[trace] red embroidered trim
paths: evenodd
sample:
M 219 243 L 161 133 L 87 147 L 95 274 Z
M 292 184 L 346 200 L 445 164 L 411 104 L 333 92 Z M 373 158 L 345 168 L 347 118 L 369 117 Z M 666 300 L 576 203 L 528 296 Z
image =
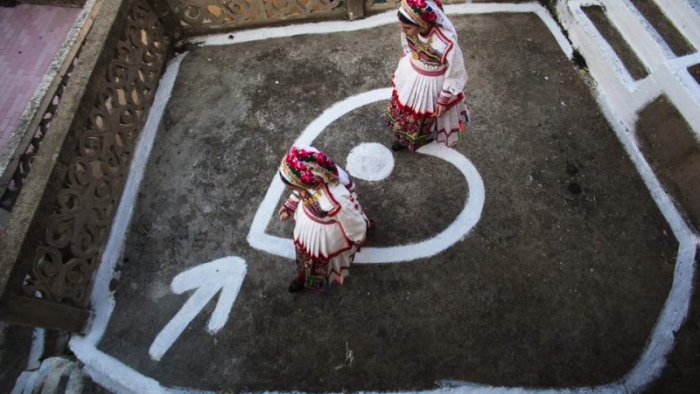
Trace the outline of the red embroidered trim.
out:
M 328 216 L 331 217 L 335 216 L 340 210 L 341 208 L 340 204 L 336 201 L 334 197 L 330 192 L 327 184 L 325 184 L 321 187 L 323 187 L 326 194 L 334 206 L 334 207 L 329 213 L 328 211 Z
M 426 76 L 436 77 L 444 75 L 446 73 L 447 69 L 446 67 L 435 71 L 429 71 L 421 69 L 412 61 L 414 60 L 409 61 L 414 70 L 420 74 Z
M 401 111 L 409 112 L 417 119 L 424 119 L 432 116 L 435 112 L 429 112 L 415 111 L 414 109 L 403 103 L 401 101 L 395 88 L 395 85 L 392 78 L 392 87 L 394 87 L 392 94 L 392 98 L 395 98 L 398 106 Z M 446 110 L 450 109 L 464 99 L 464 95 L 461 91 L 459 94 L 455 95 L 451 101 L 446 104 L 441 104 L 446 106 Z
M 352 248 L 353 244 L 351 244 L 342 249 L 327 256 L 323 255 L 316 255 L 314 254 L 306 248 L 307 247 L 297 240 L 294 240 L 295 245 L 296 245 L 302 249 L 303 249 L 305 253 L 313 258 L 318 259 L 324 259 L 329 260 L 348 250 Z
M 460 126 L 460 128 L 450 130 L 448 133 L 446 129 L 443 129 L 436 131 L 435 136 L 436 141 L 441 142 L 447 142 L 452 134 L 463 132 L 463 130 Z M 437 136 L 441 135 L 441 134 L 445 136 L 445 140 L 444 141 L 440 141 Z M 461 140 L 458 140 L 446 146 L 451 147 L 457 144 Z M 467 112 L 466 111 L 462 111 L 461 113 L 460 111 L 460 116 L 464 116 Z M 463 124 L 462 120 L 459 124 Z
M 446 58 L 448 54 L 452 49 L 454 45 L 454 43 L 449 39 L 438 29 L 434 27 L 433 27 L 430 33 L 436 33 L 439 37 L 447 46 L 445 50 L 441 59 L 442 64 L 446 63 Z

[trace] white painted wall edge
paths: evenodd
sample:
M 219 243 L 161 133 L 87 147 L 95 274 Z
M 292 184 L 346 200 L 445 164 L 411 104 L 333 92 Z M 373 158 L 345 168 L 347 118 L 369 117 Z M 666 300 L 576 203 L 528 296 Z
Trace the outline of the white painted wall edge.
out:
M 700 87 L 681 65 L 689 66 L 697 59 L 695 54 L 676 59 L 663 59 L 651 62 L 654 67 L 650 69 L 650 75 L 641 81 L 634 81 L 612 48 L 581 9 L 585 1 L 558 2 L 557 9 L 559 19 L 567 30 L 574 44 L 587 61 L 590 72 L 597 84 L 609 106 L 613 108 L 617 118 L 631 131 L 635 128 L 638 112 L 661 94 L 665 94 L 687 121 L 694 133 L 696 140 L 700 140 Z M 631 43 L 632 48 L 636 50 L 647 45 L 656 45 L 651 37 L 644 33 L 643 26 L 631 16 L 619 16 L 630 12 L 619 5 L 613 5 L 608 10 L 611 21 L 615 21 Z M 664 53 L 657 47 L 656 51 L 648 49 L 638 52 L 648 56 Z M 632 31 L 641 29 L 642 33 L 635 35 Z
M 677 28 L 688 40 L 696 49 L 700 49 L 700 17 L 686 1 L 678 0 L 653 0 Z

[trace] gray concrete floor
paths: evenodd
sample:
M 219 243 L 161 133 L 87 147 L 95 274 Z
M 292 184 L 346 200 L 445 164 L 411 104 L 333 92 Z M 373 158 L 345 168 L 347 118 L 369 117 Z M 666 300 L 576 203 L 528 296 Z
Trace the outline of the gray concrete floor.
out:
M 486 185 L 486 200 L 481 220 L 466 239 L 434 257 L 409 264 L 355 266 L 346 285 L 333 288 L 329 294 L 288 294 L 285 288 L 295 272 L 292 262 L 252 249 L 245 241 L 252 219 L 284 153 L 301 131 L 330 105 L 355 94 L 388 86 L 399 52 L 397 27 L 389 26 L 357 32 L 287 38 L 222 47 L 197 48 L 185 58 L 154 147 L 138 199 L 116 289 L 116 307 L 100 349 L 165 385 L 217 390 L 386 390 L 431 388 L 444 379 L 510 386 L 559 387 L 605 384 L 623 377 L 635 364 L 668 294 L 677 248 L 675 239 L 575 67 L 568 61 L 545 26 L 533 15 L 496 14 L 454 17 L 470 77 L 467 93 L 474 118 L 465 139 L 456 149 L 474 162 Z M 400 153 L 392 176 L 380 183 L 358 182 L 358 194 L 378 225 L 370 240 L 377 246 L 402 244 L 433 235 L 447 226 L 463 206 L 468 187 L 454 168 L 434 158 Z M 204 330 L 214 303 L 198 316 L 159 363 L 149 359 L 148 348 L 157 334 L 181 307 L 189 295 L 174 295 L 167 289 L 173 277 L 187 268 L 228 255 L 242 256 L 248 263 L 248 273 L 227 325 L 215 338 Z M 314 143 L 343 165 L 347 154 L 358 142 L 391 143 L 381 121 L 383 102 L 357 109 L 331 125 Z M 292 225 L 270 223 L 269 233 L 291 235 Z M 346 346 L 354 351 L 353 365 L 335 369 L 345 360 Z

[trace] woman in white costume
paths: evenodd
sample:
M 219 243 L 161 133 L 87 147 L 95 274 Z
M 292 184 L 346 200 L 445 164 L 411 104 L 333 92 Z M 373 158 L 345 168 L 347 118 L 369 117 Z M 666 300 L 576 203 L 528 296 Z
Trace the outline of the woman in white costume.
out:
M 294 240 L 296 251 L 297 277 L 289 286 L 289 292 L 296 292 L 306 288 L 326 292 L 333 280 L 342 284 L 356 253 L 366 242 L 367 230 L 373 225 L 364 213 L 354 192 L 354 186 L 346 173 L 324 154 L 314 148 L 302 148 L 294 146 L 281 162 L 279 173 L 286 186 L 292 193 L 279 209 L 278 214 L 281 221 L 291 217 L 295 219 Z
M 386 123 L 394 138 L 393 151 L 407 149 L 414 151 L 433 140 L 451 147 L 460 141 L 466 125 L 469 121 L 469 113 L 463 91 L 467 81 L 467 75 L 463 61 L 463 55 L 458 43 L 457 34 L 453 25 L 443 12 L 440 0 L 402 0 L 398 15 L 401 28 L 402 56 L 392 79 L 393 93 L 386 115 Z

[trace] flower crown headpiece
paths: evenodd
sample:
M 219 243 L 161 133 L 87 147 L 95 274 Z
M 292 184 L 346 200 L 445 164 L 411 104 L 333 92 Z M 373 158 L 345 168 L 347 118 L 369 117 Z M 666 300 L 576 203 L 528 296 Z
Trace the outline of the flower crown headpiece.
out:
M 338 173 L 337 168 L 334 162 L 321 152 L 295 147 L 293 147 L 283 160 L 283 166 L 290 174 L 295 179 L 287 179 L 291 181 L 298 180 L 302 184 L 296 186 L 309 187 L 315 187 L 338 178 Z
M 437 15 L 432 5 L 424 0 L 401 0 L 401 8 L 410 19 L 424 29 L 435 23 L 437 19 Z M 437 0 L 436 5 L 441 8 L 441 4 L 439 0 Z

